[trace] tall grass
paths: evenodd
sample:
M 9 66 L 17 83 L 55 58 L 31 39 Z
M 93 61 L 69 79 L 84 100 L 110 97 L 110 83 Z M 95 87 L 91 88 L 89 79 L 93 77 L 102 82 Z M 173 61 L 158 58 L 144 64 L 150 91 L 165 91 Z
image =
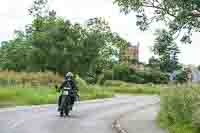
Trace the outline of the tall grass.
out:
M 200 131 L 200 106 L 199 102 L 200 98 L 200 86 L 194 86 L 190 87 L 186 86 L 182 86 L 178 87 L 173 87 L 169 88 L 169 87 L 162 89 L 161 94 L 161 103 L 160 108 L 161 106 L 160 112 L 158 118 L 159 125 L 164 128 L 168 128 L 170 133 L 199 133 Z
M 5 71 L 0 71 L 0 86 L 5 86 L 20 85 L 24 86 L 27 85 L 36 86 L 40 86 L 49 85 L 53 83 L 60 83 L 62 80 L 62 76 L 56 73 L 57 74 L 50 72 L 28 72 L 23 72 Z

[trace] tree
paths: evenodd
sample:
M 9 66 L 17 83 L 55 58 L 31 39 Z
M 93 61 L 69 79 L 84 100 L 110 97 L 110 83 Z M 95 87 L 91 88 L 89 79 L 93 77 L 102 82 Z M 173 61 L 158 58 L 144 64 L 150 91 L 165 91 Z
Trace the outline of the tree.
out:
M 178 72 L 176 76 L 176 80 L 178 83 L 182 83 L 182 84 L 188 81 L 188 74 L 186 70 L 184 70 L 180 71 L 179 74 Z
M 156 36 L 154 47 L 153 45 L 153 50 L 154 54 L 159 56 L 160 64 L 161 71 L 165 72 L 169 72 L 170 73 L 174 71 L 175 70 L 180 69 L 180 66 L 178 61 L 178 57 L 177 57 L 180 52 L 178 47 L 176 43 L 174 41 L 171 33 L 170 33 L 165 30 L 158 30 L 156 33 L 157 38 Z
M 70 71 L 83 77 L 95 81 L 100 74 L 107 70 L 112 69 L 115 62 L 115 58 L 119 58 L 118 49 L 126 45 L 127 45 L 127 41 L 121 37 L 116 33 L 112 32 L 108 23 L 105 19 L 101 18 L 92 18 L 88 20 L 83 24 L 77 23 L 71 23 L 70 20 L 65 20 L 62 18 L 56 16 L 56 12 L 54 10 L 50 11 L 48 7 L 48 0 L 33 0 L 33 6 L 29 9 L 29 13 L 33 16 L 33 20 L 31 24 L 27 25 L 25 32 L 20 31 L 16 31 L 16 36 L 13 40 L 2 42 L 0 49 L 0 68 L 5 69 L 19 71 L 49 71 L 58 72 L 61 74 L 65 73 L 66 71 Z
M 181 41 L 187 43 L 191 43 L 190 35 L 191 36 L 193 31 L 195 31 L 199 32 L 200 30 L 200 24 L 199 26 L 200 20 L 200 1 L 198 0 L 115 0 L 114 3 L 119 5 L 118 6 L 122 9 L 120 10 L 126 14 L 130 13 L 132 11 L 136 12 L 137 21 L 137 25 L 139 26 L 141 30 L 147 30 L 149 25 L 154 22 L 158 22 L 161 21 L 165 23 L 173 34 L 174 36 L 175 34 L 174 38 L 176 38 L 176 34 L 179 34 L 182 30 L 184 33 Z M 154 13 L 147 15 L 147 11 L 148 12 L 151 11 Z
M 160 60 L 156 58 L 153 56 L 149 59 L 149 61 L 147 65 L 148 66 L 152 68 L 153 69 L 159 68 L 160 70 Z
M 61 74 L 67 71 L 71 71 L 82 76 L 84 76 L 88 73 L 92 74 L 94 77 L 101 73 L 105 70 L 113 67 L 114 61 L 113 57 L 118 57 L 117 49 L 122 46 L 127 44 L 127 41 L 122 38 L 116 33 L 111 32 L 110 27 L 106 20 L 102 18 L 93 18 L 88 20 L 82 25 L 78 23 L 72 23 L 68 20 L 57 17 L 54 11 L 49 12 L 48 7 L 48 0 L 35 0 L 32 7 L 29 11 L 32 16 L 33 14 L 33 22 L 26 27 L 26 32 L 16 31 L 16 38 L 7 42 L 3 42 L 0 48 L 0 62 L 1 60 L 0 68 L 18 71 L 44 71 L 48 70 L 61 73 Z M 19 58 L 24 60 L 17 61 Z M 44 13 L 47 11 L 48 13 Z
M 17 31 L 16 33 L 15 31 L 16 37 L 16 38 L 12 40 L 5 42 L 3 42 L 1 47 L 0 48 L 0 63 L 1 61 L 0 67 L 3 69 L 14 70 L 18 71 L 25 70 L 27 68 L 29 61 L 30 61 L 29 56 L 31 52 L 31 45 L 29 41 L 28 40 L 24 40 L 25 38 L 25 36 L 23 32 L 21 32 Z

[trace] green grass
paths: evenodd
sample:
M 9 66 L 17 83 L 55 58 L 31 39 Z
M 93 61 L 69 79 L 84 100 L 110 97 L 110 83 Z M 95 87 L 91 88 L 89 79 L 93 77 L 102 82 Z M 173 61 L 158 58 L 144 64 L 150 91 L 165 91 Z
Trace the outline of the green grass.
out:
M 187 123 L 177 123 L 169 127 L 169 129 L 168 129 L 170 133 L 199 133 L 198 130 L 193 127 L 192 126 L 191 124 Z
M 107 89 L 102 86 L 94 85 L 89 85 L 88 88 L 83 90 L 82 88 L 80 91 L 80 99 L 83 100 L 99 99 L 104 98 L 108 98 L 113 96 L 114 95 L 113 91 Z
M 149 95 L 155 94 L 159 95 L 160 93 L 160 85 L 148 84 L 136 84 L 128 83 L 120 81 L 107 81 L 106 83 L 105 81 L 105 86 L 110 90 L 111 90 L 116 93 L 123 94 L 151 94 Z
M 199 133 L 200 131 L 200 103 L 200 91 L 199 86 L 194 86 L 190 87 L 186 86 L 182 86 L 178 87 L 169 87 L 161 90 L 161 97 L 160 112 L 157 119 L 158 121 L 158 125 L 161 127 L 169 130 L 169 133 Z
M 8 106 L 25 105 L 31 105 L 50 104 L 55 104 L 57 101 L 58 95 L 60 94 L 56 93 L 56 92 L 54 88 L 42 87 L 37 88 L 29 87 L 24 88 L 17 86 L 13 87 L 0 87 L 0 107 Z M 97 88 L 91 89 L 91 91 L 86 90 L 86 91 L 81 90 L 80 93 L 80 99 L 83 100 L 88 100 L 100 98 L 106 98 L 114 96 L 112 95 L 114 94 L 110 91 L 101 91 L 100 87 L 95 87 Z
M 2 107 L 10 105 L 10 106 L 17 105 L 30 105 L 49 104 L 53 104 L 57 102 L 57 99 L 59 94 L 57 93 L 56 92 L 55 88 L 43 87 L 33 87 L 28 86 L 24 87 L 18 85 L 14 86 L 15 85 L 11 85 L 7 87 L 1 87 L 0 85 L 0 106 Z M 108 84 L 108 83 L 103 86 L 95 85 L 88 85 L 85 81 L 78 77 L 77 80 L 78 84 L 80 98 L 82 100 L 86 100 L 97 99 L 108 98 L 112 97 L 115 93 L 119 94 L 159 94 L 160 92 L 159 86 L 150 84 L 143 85 L 133 84 L 122 82 L 116 81 L 112 81 L 112 84 Z
M 50 87 L 44 86 L 45 87 L 40 86 L 34 87 L 30 85 L 25 85 L 27 86 L 21 87 L 24 85 L 10 85 L 8 86 L 0 86 L 0 107 L 8 106 L 25 105 L 31 105 L 48 104 L 52 104 L 56 103 L 59 95 L 54 87 Z M 94 85 L 88 85 L 85 81 L 78 77 L 77 78 L 77 84 L 80 91 L 79 90 L 80 99 L 83 100 L 88 100 L 102 98 L 108 98 L 113 96 L 114 94 L 112 90 L 109 90 L 102 86 Z
M 55 103 L 56 99 L 57 99 L 57 95 L 55 90 L 51 88 L 44 87 L 36 88 L 28 87 L 24 88 L 17 86 L 10 86 L 8 87 L 0 87 L 0 104 L 3 105 L 7 104 L 14 105 L 31 105 L 48 104 Z

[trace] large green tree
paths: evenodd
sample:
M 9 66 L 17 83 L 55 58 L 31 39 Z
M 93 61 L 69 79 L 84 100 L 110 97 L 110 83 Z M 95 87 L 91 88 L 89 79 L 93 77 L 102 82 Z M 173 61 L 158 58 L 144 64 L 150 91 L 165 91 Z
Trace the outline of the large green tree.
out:
M 137 24 L 140 28 L 142 30 L 147 30 L 149 25 L 153 22 L 163 21 L 169 29 L 172 34 L 173 32 L 174 38 L 182 31 L 183 33 L 184 31 L 181 41 L 187 43 L 191 43 L 190 35 L 191 36 L 193 31 L 195 31 L 199 32 L 200 30 L 200 1 L 198 0 L 115 0 L 115 3 L 122 9 L 120 10 L 126 14 L 127 14 L 133 11 L 137 13 L 136 15 L 138 19 Z M 150 12 L 152 13 L 147 13 Z
M 76 23 L 72 23 L 68 20 L 66 20 L 57 16 L 55 11 L 50 11 L 48 8 L 48 0 L 35 0 L 32 7 L 29 9 L 29 13 L 34 17 L 32 23 L 26 26 L 26 30 L 24 33 L 19 31 L 16 34 L 16 38 L 7 42 L 4 42 L 0 48 L 0 55 L 1 64 L 0 64 L 3 69 L 8 69 L 20 71 L 28 70 L 29 71 L 44 71 L 49 70 L 62 73 L 70 71 L 83 75 L 87 73 L 94 73 L 92 74 L 100 73 L 104 70 L 112 67 L 113 63 L 113 57 L 118 56 L 116 48 L 117 49 L 124 45 L 127 45 L 127 42 L 116 33 L 111 32 L 109 24 L 102 18 L 93 18 L 88 20 L 83 24 Z M 16 61 L 20 59 L 24 59 L 21 61 Z
M 173 39 L 172 34 L 168 32 L 165 30 L 158 30 L 156 33 L 157 38 L 156 36 L 154 47 L 153 45 L 153 50 L 154 54 L 159 56 L 160 64 L 160 69 L 164 72 L 170 72 L 170 73 L 174 71 L 175 70 L 180 69 L 180 65 L 178 61 L 178 55 L 180 52 L 180 51 L 177 45 Z

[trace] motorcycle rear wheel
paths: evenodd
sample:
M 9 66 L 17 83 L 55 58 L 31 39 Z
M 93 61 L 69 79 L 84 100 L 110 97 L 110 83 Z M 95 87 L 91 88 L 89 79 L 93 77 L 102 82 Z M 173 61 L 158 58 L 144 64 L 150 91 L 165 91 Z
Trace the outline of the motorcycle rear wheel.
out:
M 69 116 L 69 109 L 65 109 L 65 115 L 68 116 Z

